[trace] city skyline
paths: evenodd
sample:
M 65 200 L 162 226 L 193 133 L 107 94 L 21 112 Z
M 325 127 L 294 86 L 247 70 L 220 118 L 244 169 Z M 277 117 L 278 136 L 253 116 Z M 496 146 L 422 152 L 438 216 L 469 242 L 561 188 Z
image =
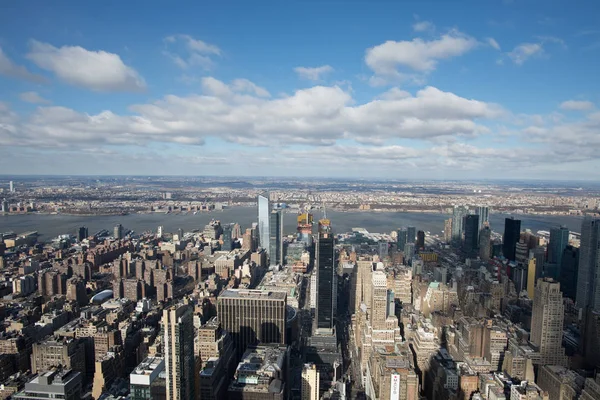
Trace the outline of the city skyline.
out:
M 486 3 L 466 2 L 467 13 L 457 7 L 384 3 L 384 7 L 365 2 L 320 4 L 318 11 L 303 3 L 280 5 L 186 5 L 185 12 L 133 2 L 103 6 L 76 3 L 55 5 L 18 3 L 8 7 L 0 18 L 4 31 L 0 38 L 0 140 L 0 169 L 9 174 L 74 174 L 105 173 L 197 175 L 200 169 L 204 174 L 306 176 L 379 178 L 394 177 L 399 167 L 409 179 L 521 178 L 524 168 L 531 179 L 593 179 L 597 166 L 598 88 L 591 65 L 597 65 L 599 33 L 593 29 L 599 5 L 588 0 L 572 8 L 563 3 L 497 1 Z

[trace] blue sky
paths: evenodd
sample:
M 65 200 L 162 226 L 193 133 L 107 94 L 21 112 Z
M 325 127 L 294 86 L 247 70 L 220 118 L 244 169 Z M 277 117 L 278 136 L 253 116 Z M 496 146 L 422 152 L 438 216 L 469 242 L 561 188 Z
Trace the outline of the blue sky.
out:
M 474 178 L 596 179 L 600 140 L 600 79 L 596 78 L 600 55 L 599 5 L 593 1 L 534 1 L 522 0 L 398 2 L 360 0 L 348 2 L 295 1 L 179 2 L 175 5 L 133 1 L 77 2 L 14 1 L 4 3 L 0 19 L 0 171 L 7 174 L 143 174 L 305 176 L 456 179 Z

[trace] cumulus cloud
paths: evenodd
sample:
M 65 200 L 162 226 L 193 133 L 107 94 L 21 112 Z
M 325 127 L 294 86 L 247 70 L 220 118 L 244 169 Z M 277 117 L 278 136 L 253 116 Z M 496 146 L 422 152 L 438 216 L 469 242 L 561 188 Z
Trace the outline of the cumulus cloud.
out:
M 587 111 L 591 110 L 595 107 L 593 103 L 589 101 L 568 100 L 560 104 L 560 109 L 570 111 Z
M 366 50 L 365 61 L 368 67 L 375 73 L 375 77 L 380 79 L 391 80 L 402 78 L 405 73 L 401 70 L 415 71 L 419 73 L 426 73 L 434 70 L 440 60 L 444 60 L 463 55 L 477 46 L 477 40 L 456 30 L 453 30 L 437 39 L 427 41 L 420 38 L 416 38 L 410 41 L 387 41 L 382 44 L 373 47 Z
M 36 83 L 42 83 L 47 82 L 45 78 L 39 75 L 29 72 L 26 67 L 19 65 L 15 64 L 3 51 L 0 46 L 0 75 L 4 75 L 9 77 L 21 79 Z
M 35 63 L 39 67 L 52 72 L 60 79 L 69 84 L 86 88 L 94 91 L 105 92 L 127 92 L 144 90 L 146 85 L 143 79 L 135 69 L 126 65 L 117 54 L 101 51 L 91 51 L 78 46 L 65 46 L 58 48 L 46 43 L 32 40 L 27 58 Z
M 514 48 L 511 52 L 507 53 L 508 57 L 517 65 L 522 65 L 526 61 L 532 57 L 541 55 L 544 51 L 542 45 L 538 43 L 522 43 Z
M 320 81 L 323 75 L 330 73 L 335 69 L 329 65 L 325 65 L 317 67 L 298 67 L 294 68 L 294 70 L 302 80 L 303 79 L 314 81 Z
M 34 104 L 49 104 L 52 102 L 40 96 L 37 92 L 33 91 L 28 91 L 30 92 L 24 92 L 19 95 L 19 97 L 22 101 Z
M 193 67 L 200 67 L 206 70 L 212 69 L 215 65 L 214 56 L 220 57 L 222 53 L 221 49 L 217 46 L 195 38 L 189 35 L 183 34 L 178 34 L 165 37 L 164 41 L 167 45 L 167 50 L 163 53 L 167 56 L 179 67 L 183 69 L 187 69 Z

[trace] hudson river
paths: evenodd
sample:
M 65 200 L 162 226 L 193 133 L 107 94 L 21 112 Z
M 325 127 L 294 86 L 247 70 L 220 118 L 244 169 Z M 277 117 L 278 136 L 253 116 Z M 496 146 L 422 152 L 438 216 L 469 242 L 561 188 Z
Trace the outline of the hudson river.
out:
M 78 227 L 87 226 L 90 234 L 105 229 L 112 233 L 113 227 L 120 222 L 125 229 L 130 229 L 138 233 L 151 230 L 155 232 L 158 226 L 163 226 L 166 232 L 175 232 L 180 228 L 187 232 L 196 229 L 201 229 L 212 219 L 217 219 L 224 223 L 235 222 L 239 223 L 243 231 L 257 220 L 257 212 L 255 207 L 234 207 L 228 209 L 208 213 L 170 214 L 159 213 L 145 214 L 133 214 L 122 216 L 84 216 L 32 214 L 28 215 L 14 215 L 0 216 L 0 233 L 12 231 L 19 234 L 28 231 L 37 231 L 41 235 L 40 240 L 45 241 L 62 234 L 75 234 Z M 419 230 L 429 231 L 433 234 L 441 234 L 447 214 L 380 212 L 341 212 L 331 211 L 326 214 L 331 221 L 335 232 L 340 233 L 347 232 L 356 227 L 364 228 L 371 232 L 389 232 L 402 226 L 414 226 Z M 570 216 L 517 215 L 514 217 L 522 220 L 521 229 L 530 229 L 535 232 L 563 224 L 567 226 L 571 231 L 580 232 L 582 217 Z M 503 233 L 505 214 L 490 214 L 490 224 L 493 230 L 499 233 Z M 296 212 L 284 213 L 284 234 L 295 232 Z M 320 218 L 322 214 L 317 212 L 314 219 Z

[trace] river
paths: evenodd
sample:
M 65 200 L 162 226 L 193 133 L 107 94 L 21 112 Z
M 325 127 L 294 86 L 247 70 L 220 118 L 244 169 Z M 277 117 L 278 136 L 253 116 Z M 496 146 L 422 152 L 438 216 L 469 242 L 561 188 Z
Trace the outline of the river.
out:
M 257 220 L 257 212 L 255 207 L 234 207 L 208 213 L 170 214 L 159 213 L 145 214 L 133 214 L 121 216 L 85 216 L 34 214 L 0 216 L 0 233 L 10 231 L 21 233 L 28 231 L 37 231 L 41 235 L 40 240 L 45 241 L 62 234 L 75 234 L 79 226 L 87 226 L 90 234 L 106 229 L 111 232 L 116 224 L 121 223 L 125 229 L 133 230 L 138 233 L 145 231 L 156 231 L 158 226 L 163 226 L 165 232 L 175 232 L 180 228 L 186 231 L 201 229 L 212 219 L 219 219 L 222 223 L 235 222 L 239 223 L 243 231 Z M 327 216 L 331 221 L 335 232 L 347 232 L 356 227 L 364 228 L 371 232 L 389 232 L 403 226 L 414 226 L 419 230 L 429 231 L 433 234 L 440 234 L 449 215 L 428 213 L 374 212 L 344 212 L 328 211 Z M 568 216 L 516 215 L 514 217 L 522 220 L 521 229 L 530 229 L 534 232 L 563 224 L 573 231 L 580 232 L 582 217 Z M 505 214 L 490 214 L 490 224 L 493 230 L 499 233 L 503 233 Z M 296 220 L 296 213 L 284 213 L 284 234 L 295 232 Z M 321 212 L 317 212 L 314 219 L 321 218 Z

